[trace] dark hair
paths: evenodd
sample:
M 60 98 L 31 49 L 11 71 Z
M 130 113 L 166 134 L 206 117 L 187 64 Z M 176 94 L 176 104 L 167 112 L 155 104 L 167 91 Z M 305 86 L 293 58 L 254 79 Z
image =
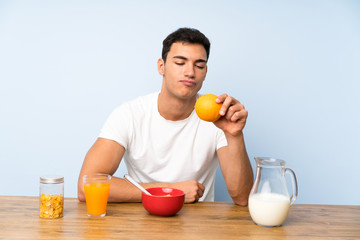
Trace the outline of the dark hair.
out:
M 199 30 L 191 28 L 179 28 L 179 29 L 169 35 L 165 38 L 163 42 L 162 57 L 163 60 L 166 61 L 167 55 L 173 43 L 180 42 L 191 43 L 196 44 L 200 44 L 205 48 L 207 56 L 207 60 L 209 58 L 210 50 L 210 42 L 208 38 L 202 33 Z

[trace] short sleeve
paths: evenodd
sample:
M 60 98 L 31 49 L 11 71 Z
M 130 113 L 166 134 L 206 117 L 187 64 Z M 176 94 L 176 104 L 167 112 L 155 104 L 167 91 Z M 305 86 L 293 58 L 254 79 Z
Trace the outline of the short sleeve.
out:
M 222 147 L 227 146 L 227 142 L 224 132 L 220 129 L 218 129 L 217 134 L 217 141 L 216 150 L 220 149 Z
M 100 132 L 99 137 L 116 141 L 126 149 L 128 148 L 130 136 L 131 134 L 131 116 L 129 108 L 127 104 L 123 104 L 115 109 L 110 115 L 107 119 Z

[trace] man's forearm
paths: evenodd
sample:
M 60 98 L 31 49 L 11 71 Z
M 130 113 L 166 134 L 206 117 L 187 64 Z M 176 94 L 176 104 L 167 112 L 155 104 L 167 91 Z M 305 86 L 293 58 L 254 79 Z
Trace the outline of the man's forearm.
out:
M 141 191 L 127 182 L 123 179 L 115 177 L 112 177 L 110 181 L 110 192 L 108 200 L 108 202 L 141 202 Z M 78 199 L 81 201 L 85 201 L 85 197 L 84 188 L 82 183 L 80 183 L 78 189 Z
M 222 164 L 222 170 L 227 187 L 230 195 L 235 203 L 241 205 L 247 205 L 248 198 L 251 188 L 253 184 L 253 172 L 245 146 L 243 134 L 236 136 L 226 135 L 228 143 L 227 150 L 227 158 L 225 164 Z
M 108 202 L 142 202 L 142 192 L 136 187 L 122 178 L 112 177 L 110 184 L 111 184 L 109 197 Z M 187 181 L 178 182 L 170 183 L 163 182 L 143 183 L 139 183 L 143 188 L 165 187 L 176 188 L 181 190 L 185 192 L 185 203 L 190 203 L 198 201 L 199 198 L 202 197 L 205 187 L 197 181 L 193 180 L 189 180 Z M 80 183 L 78 191 L 78 199 L 81 201 L 85 201 L 85 197 L 84 190 L 82 183 Z

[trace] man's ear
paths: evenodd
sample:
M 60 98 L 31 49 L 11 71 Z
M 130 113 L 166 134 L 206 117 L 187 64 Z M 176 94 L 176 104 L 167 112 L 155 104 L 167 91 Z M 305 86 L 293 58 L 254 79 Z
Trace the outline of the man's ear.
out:
M 165 65 L 164 60 L 161 58 L 159 58 L 157 62 L 157 66 L 159 74 L 162 76 L 164 76 L 165 70 L 164 71 Z

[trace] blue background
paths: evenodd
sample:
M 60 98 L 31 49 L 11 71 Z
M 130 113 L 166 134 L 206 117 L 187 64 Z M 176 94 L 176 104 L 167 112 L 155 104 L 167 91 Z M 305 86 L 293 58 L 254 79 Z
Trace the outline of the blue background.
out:
M 284 159 L 297 175 L 299 186 L 298 203 L 341 204 L 360 204 L 359 172 L 360 118 L 360 66 L 360 1 L 308 1 L 188 1 L 143 0 L 127 1 L 34 1 L 3 1 L 0 5 L 0 195 L 23 195 L 34 196 L 38 194 L 39 176 L 51 173 L 62 174 L 65 178 L 65 197 L 76 197 L 77 179 L 84 156 L 97 137 L 99 131 L 110 112 L 122 102 L 161 89 L 161 76 L 157 73 L 156 62 L 160 56 L 163 39 L 171 32 L 180 27 L 194 27 L 206 34 L 212 42 L 208 74 L 201 93 L 230 94 L 243 102 L 249 113 L 245 136 L 248 153 L 254 166 L 254 156 L 269 156 Z M 231 201 L 219 171 L 216 181 L 216 201 Z M 121 176 L 127 171 L 122 164 L 116 175 Z

